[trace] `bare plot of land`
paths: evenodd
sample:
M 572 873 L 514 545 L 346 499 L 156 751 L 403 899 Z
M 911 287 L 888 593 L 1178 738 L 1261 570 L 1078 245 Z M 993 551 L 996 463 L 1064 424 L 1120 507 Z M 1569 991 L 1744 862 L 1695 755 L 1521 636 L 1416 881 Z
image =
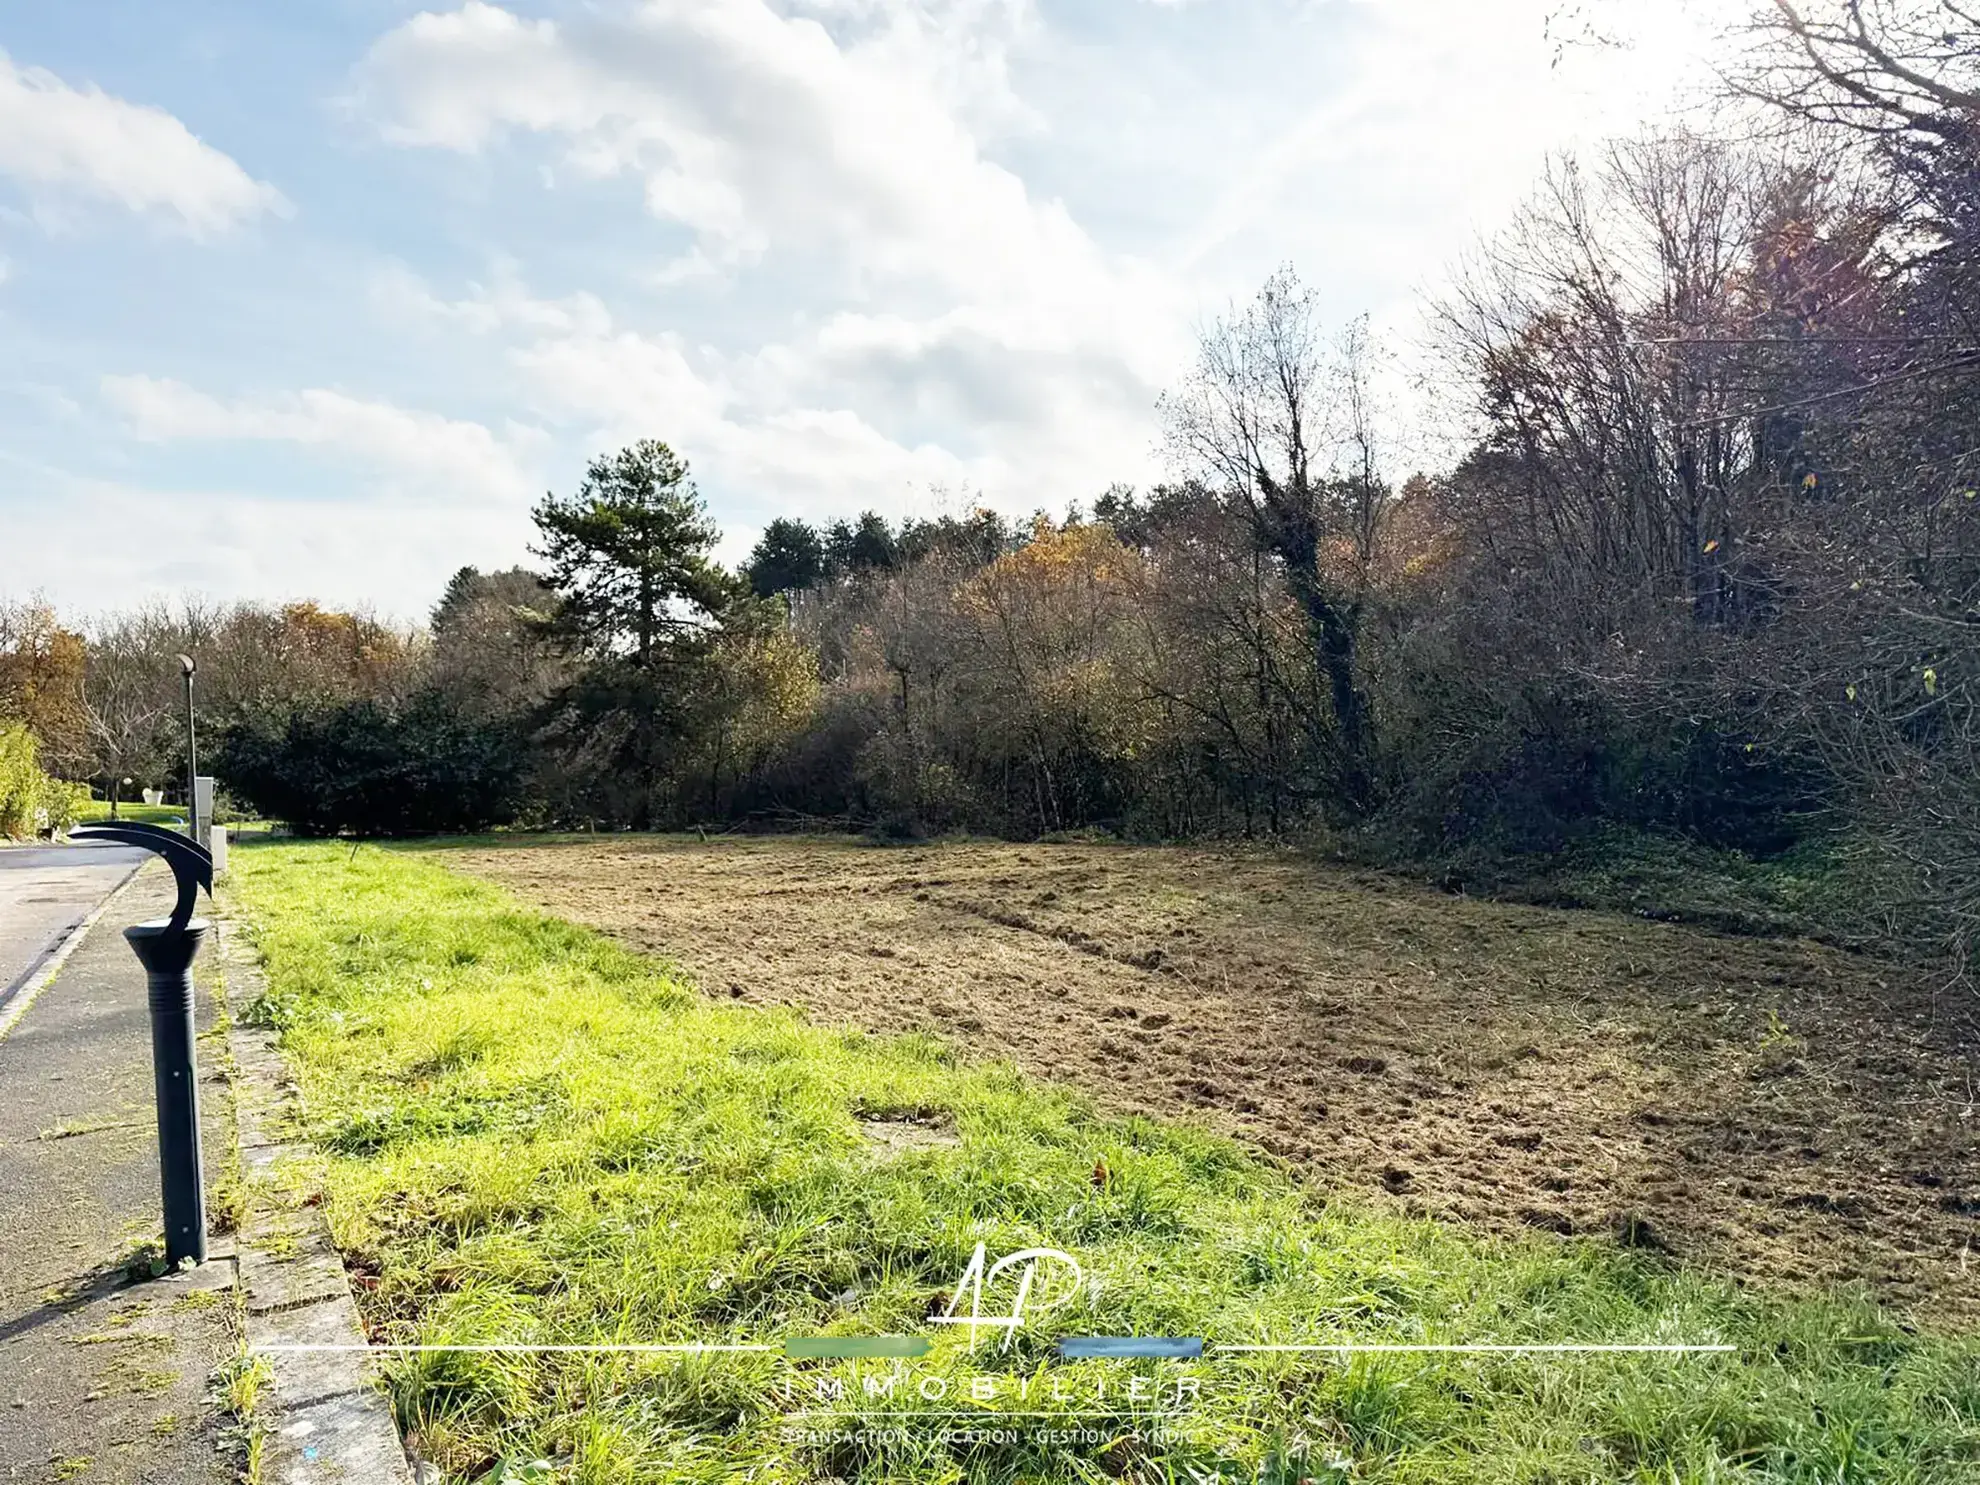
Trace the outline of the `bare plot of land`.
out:
M 1320 1184 L 1351 1185 L 1420 1211 L 1508 1228 L 1614 1232 L 1738 1274 L 1801 1283 L 1863 1280 L 1888 1302 L 1946 1318 L 1980 1316 L 1980 1087 L 1972 1016 L 1896 967 L 1796 942 L 1734 939 L 1621 917 L 1468 901 L 1273 854 L 1106 846 L 972 845 L 885 849 L 844 841 L 757 839 L 699 842 L 643 838 L 452 852 L 451 860 L 557 912 L 679 960 L 708 994 L 802 1005 L 816 1022 L 938 1032 L 970 1055 L 1007 1057 L 1033 1073 L 1078 1084 L 1110 1108 L 1204 1121 L 1310 1168 Z

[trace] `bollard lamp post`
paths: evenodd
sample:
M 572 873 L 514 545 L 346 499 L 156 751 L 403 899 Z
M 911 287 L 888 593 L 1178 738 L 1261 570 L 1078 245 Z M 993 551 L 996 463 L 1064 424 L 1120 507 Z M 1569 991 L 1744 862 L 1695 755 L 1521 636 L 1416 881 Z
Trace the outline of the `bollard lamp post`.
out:
M 200 887 L 212 893 L 212 863 L 208 851 L 172 830 L 131 822 L 84 824 L 71 829 L 70 838 L 141 847 L 162 856 L 173 870 L 178 896 L 171 917 L 127 927 L 125 935 L 147 973 L 167 1263 L 206 1261 L 207 1231 L 195 1049 L 194 996 L 191 967 L 209 924 L 192 916 Z
M 187 837 L 197 845 L 201 842 L 197 797 L 197 767 L 193 683 L 197 664 L 190 654 L 179 654 L 184 679 L 186 707 L 188 756 L 187 765 Z

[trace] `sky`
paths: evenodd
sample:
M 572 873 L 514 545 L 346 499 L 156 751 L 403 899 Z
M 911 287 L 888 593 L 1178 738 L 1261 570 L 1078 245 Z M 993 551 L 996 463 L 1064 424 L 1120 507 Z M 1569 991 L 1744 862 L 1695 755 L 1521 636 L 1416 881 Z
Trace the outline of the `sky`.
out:
M 1712 28 L 1680 0 L 927 0 L 475 0 L 428 9 L 391 0 L 0 0 L 0 599 L 38 594 L 78 618 L 151 595 L 318 602 L 417 621 L 457 567 L 528 563 L 533 502 L 577 487 L 588 459 L 642 437 L 662 438 L 686 458 L 735 563 L 775 516 L 926 515 L 981 502 L 1018 516 L 1164 477 L 1157 398 L 1187 374 L 1197 333 L 1290 262 L 1334 325 L 1366 313 L 1406 369 L 1424 354 L 1423 310 L 1464 254 L 1512 213 L 1552 153 L 1630 130 L 1699 85 Z M 1584 9 L 1617 45 L 1560 45 L 1560 9 Z

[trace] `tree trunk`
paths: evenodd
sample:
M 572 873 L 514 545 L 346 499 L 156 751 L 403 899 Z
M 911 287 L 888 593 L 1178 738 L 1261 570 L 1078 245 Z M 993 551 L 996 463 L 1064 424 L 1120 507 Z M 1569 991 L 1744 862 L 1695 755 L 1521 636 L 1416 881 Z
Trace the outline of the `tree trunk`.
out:
M 639 664 L 644 670 L 649 663 L 653 637 L 654 617 L 653 579 L 650 572 L 642 571 L 639 584 L 638 649 Z
M 1356 677 L 1358 611 L 1340 606 L 1323 591 L 1318 572 L 1317 542 L 1300 542 L 1287 555 L 1289 587 L 1305 618 L 1320 670 L 1328 688 L 1337 731 L 1342 799 L 1353 815 L 1365 815 L 1375 803 L 1371 767 L 1372 729 L 1365 701 Z

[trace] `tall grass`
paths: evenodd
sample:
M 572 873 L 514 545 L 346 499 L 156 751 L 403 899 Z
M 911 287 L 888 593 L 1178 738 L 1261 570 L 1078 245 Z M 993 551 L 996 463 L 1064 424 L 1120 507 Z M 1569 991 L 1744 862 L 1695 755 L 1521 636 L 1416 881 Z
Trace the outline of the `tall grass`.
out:
M 1857 1297 L 1786 1301 L 1671 1268 L 1598 1240 L 1506 1242 L 1315 1197 L 1241 1146 L 1185 1128 L 1099 1117 L 1076 1097 L 921 1037 L 882 1039 L 698 997 L 668 968 L 444 869 L 444 854 L 300 844 L 239 849 L 232 889 L 268 962 L 268 993 L 251 1015 L 282 1027 L 324 1163 L 329 1215 L 377 1338 L 431 1345 L 493 1342 L 765 1344 L 814 1333 L 929 1335 L 934 1352 L 914 1362 L 792 1362 L 771 1350 L 677 1355 L 489 1352 L 400 1354 L 386 1368 L 399 1416 L 420 1451 L 458 1477 L 539 1475 L 582 1482 L 799 1481 L 831 1477 L 912 1482 L 1161 1480 L 1949 1482 L 1980 1479 L 1980 1347 L 1969 1339 L 1912 1332 Z M 1007 1351 L 934 1323 L 979 1242 L 991 1256 L 1039 1245 L 1071 1252 L 1098 1282 L 1097 1293 L 1025 1329 Z M 1218 1343 L 1395 1343 L 1730 1343 L 1733 1354 L 1238 1353 Z M 1059 1332 L 1208 1337 L 1201 1361 L 1057 1361 L 1050 1345 Z M 903 1379 L 886 1407 L 899 1442 L 858 1436 L 863 1380 L 898 1366 Z M 954 1144 L 882 1145 L 861 1124 L 892 1116 L 953 1134 Z M 1012 1432 L 1007 1442 L 943 1438 L 952 1412 L 982 1409 Z M 1200 1402 L 1173 1408 L 1181 1378 L 1200 1386 Z M 1092 1437 L 1063 1443 L 1039 1432 L 1056 1424 Z

